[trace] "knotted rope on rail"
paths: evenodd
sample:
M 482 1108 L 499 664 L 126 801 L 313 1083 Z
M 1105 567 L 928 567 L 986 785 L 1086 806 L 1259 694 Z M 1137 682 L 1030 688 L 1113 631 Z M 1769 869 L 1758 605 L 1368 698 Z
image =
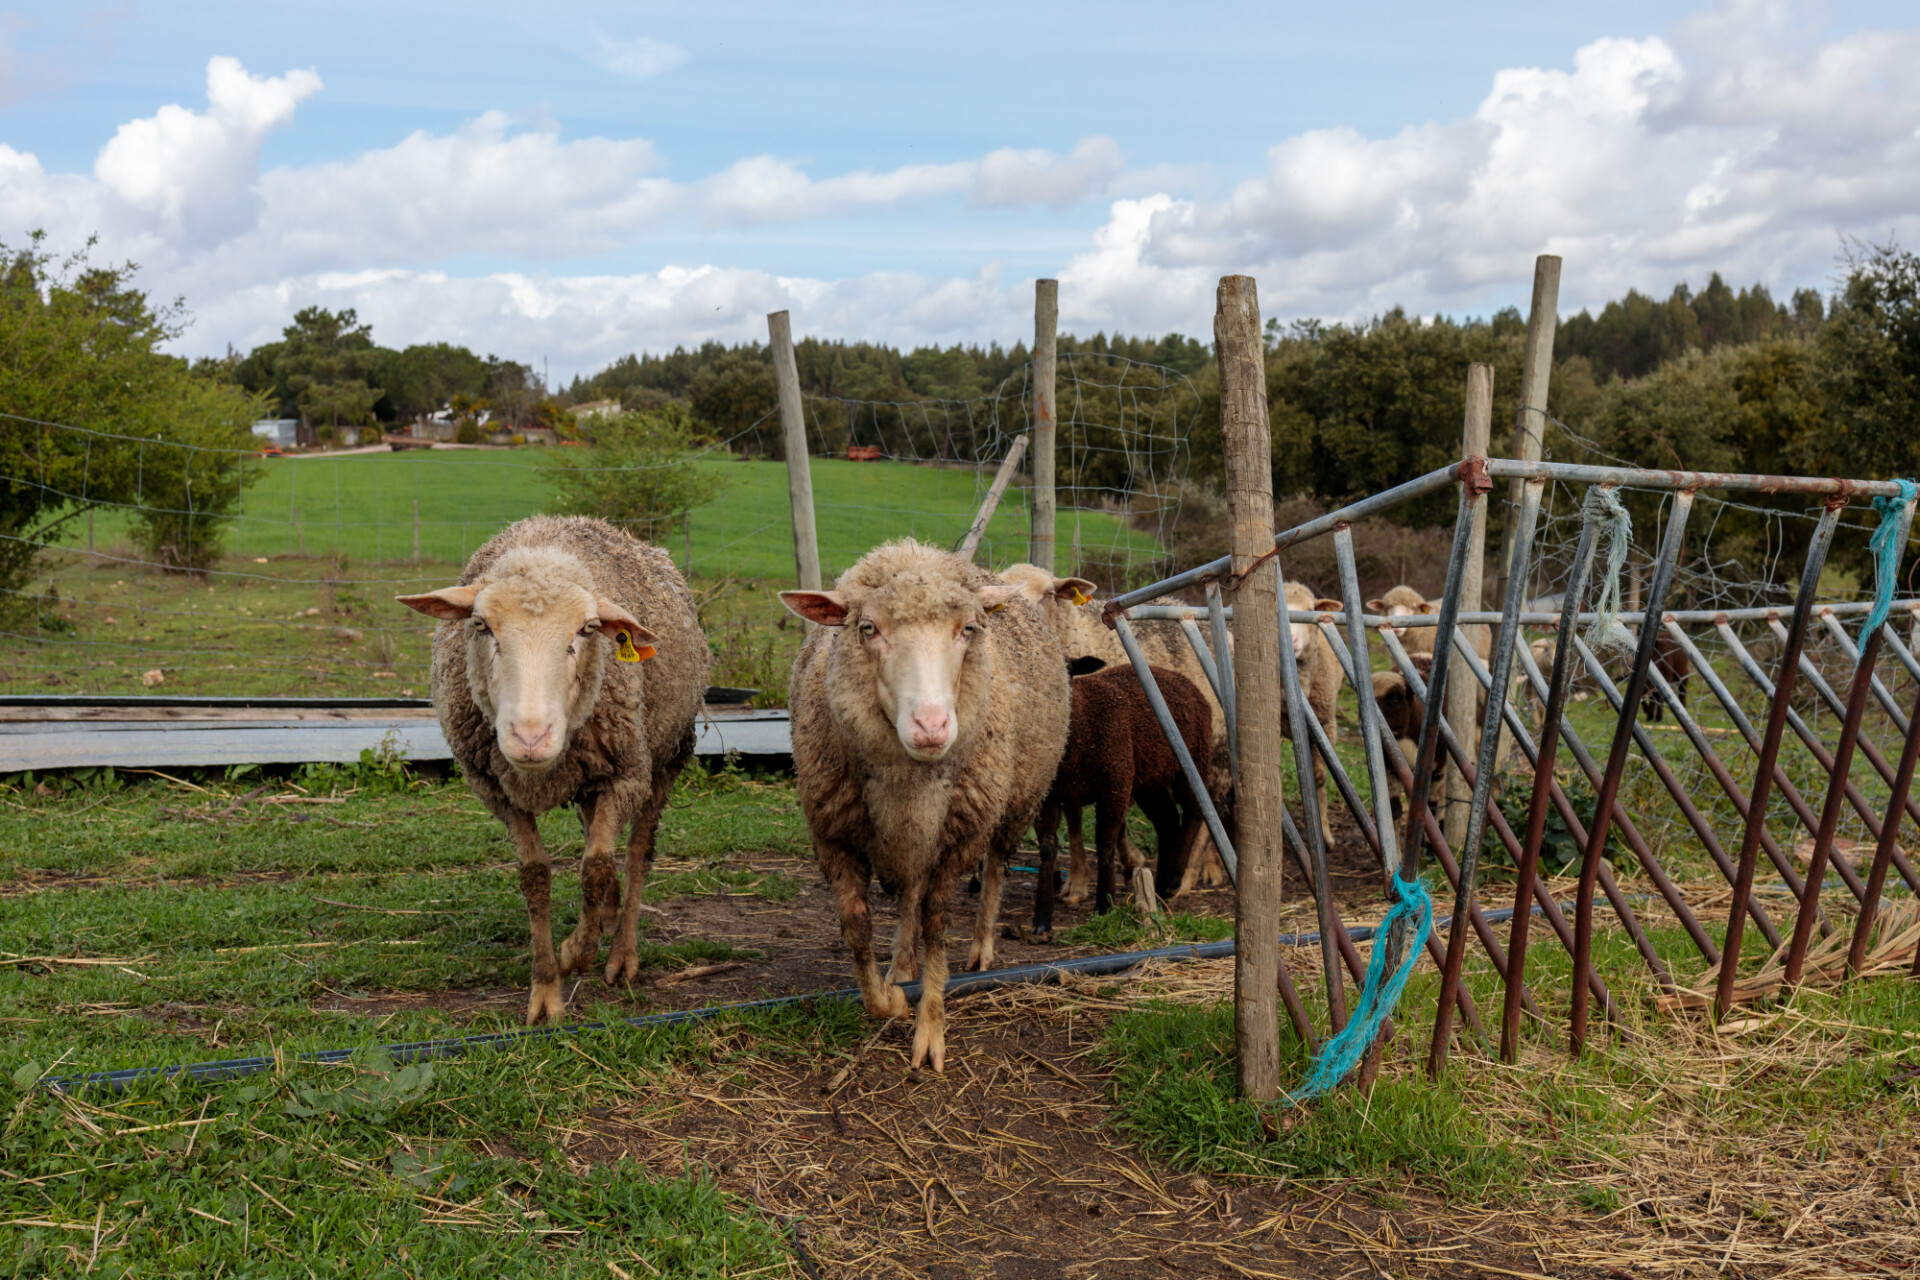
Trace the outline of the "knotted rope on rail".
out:
M 1395 875 L 1390 883 L 1396 887 L 1398 899 L 1376 929 L 1362 991 L 1350 1020 L 1338 1034 L 1326 1042 L 1301 1088 L 1287 1097 L 1286 1104 L 1296 1106 L 1332 1090 L 1354 1070 L 1378 1036 L 1382 1024 L 1397 1005 L 1404 986 L 1425 945 L 1431 927 L 1433 903 L 1421 880 L 1404 880 Z M 1417 917 L 1417 925 L 1398 966 L 1390 978 L 1384 974 L 1389 930 L 1401 920 Z
M 1875 578 L 1875 602 L 1860 634 L 1862 644 L 1884 623 L 1890 611 L 1903 547 L 1896 541 L 1895 534 L 1902 522 L 1899 513 L 1901 508 L 1913 502 L 1920 487 L 1912 480 L 1894 479 L 1900 490 L 1899 496 L 1882 496 L 1873 499 L 1873 507 L 1879 515 L 1879 523 L 1869 542 L 1869 550 L 1873 558 Z
M 1620 585 L 1626 558 L 1632 543 L 1632 522 L 1630 514 L 1611 485 L 1592 485 L 1587 491 L 1583 505 L 1583 520 L 1590 523 L 1604 521 L 1608 526 L 1601 535 L 1608 539 L 1605 570 L 1595 616 L 1587 631 L 1586 643 L 1597 654 L 1612 650 L 1625 652 L 1635 646 L 1635 637 L 1617 619 L 1621 608 Z

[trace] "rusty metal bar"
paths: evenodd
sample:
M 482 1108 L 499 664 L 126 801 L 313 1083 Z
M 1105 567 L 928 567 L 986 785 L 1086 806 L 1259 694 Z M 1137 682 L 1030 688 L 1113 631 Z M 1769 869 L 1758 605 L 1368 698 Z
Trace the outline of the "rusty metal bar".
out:
M 1655 650 L 1657 627 L 1642 628 L 1598 796 L 1594 822 L 1584 849 L 1576 903 L 1576 950 L 1569 1051 L 1576 1057 L 1584 1051 L 1589 1010 L 1587 991 L 1577 977 L 1590 969 L 1593 925 L 1593 896 L 1617 797 Z M 1677 571 L 1695 495 L 1690 488 L 1675 493 L 1667 526 L 1646 599 L 1646 612 L 1658 618 Z
M 1549 462 L 1529 462 L 1491 458 L 1486 461 L 1486 472 L 1494 479 L 1541 479 L 1576 483 L 1626 485 L 1638 488 L 1686 491 L 1705 489 L 1757 490 L 1766 492 L 1837 496 L 1905 496 L 1901 488 L 1894 481 L 1874 481 L 1833 478 L 1646 469 Z
M 1846 709 L 1811 660 L 1802 654 L 1801 669 L 1822 700 L 1844 720 Z M 1894 770 L 1874 743 L 1862 733 L 1858 737 L 1858 748 L 1885 783 L 1893 783 Z M 1851 779 L 1850 768 L 1845 774 L 1853 789 L 1849 794 L 1850 800 L 1878 839 L 1879 819 Z M 1912 889 L 1920 894 L 1920 879 L 1897 845 L 1893 853 L 1894 864 Z M 1864 893 L 1864 884 L 1848 862 L 1836 857 L 1834 865 L 1859 898 Z M 1909 815 L 1920 821 L 1920 802 L 1909 795 L 1902 801 Z M 1883 642 L 1889 630 L 1883 625 L 1878 634 Z M 1869 662 L 1868 669 L 1870 675 L 1873 666 Z
M 1555 789 L 1553 771 L 1571 674 L 1568 646 L 1557 647 L 1538 746 L 1530 755 L 1534 768 L 1534 780 L 1517 874 L 1515 913 L 1508 943 L 1509 967 L 1503 1000 L 1500 1058 L 1510 1064 L 1516 1058 L 1520 1014 L 1519 995 L 1531 930 L 1531 883 L 1538 873 L 1539 854 L 1544 835 L 1550 792 Z M 1584 519 L 1564 593 L 1561 626 L 1570 635 L 1585 597 L 1592 564 L 1597 526 L 1591 515 Z M 1505 691 L 1488 690 L 1488 697 L 1503 696 Z M 1435 659 L 1435 670 L 1452 665 Z
M 1643 726 L 1635 723 L 1635 741 L 1730 886 L 1736 881 L 1736 867 L 1706 820 Z M 1624 806 L 1616 805 L 1615 816 L 1624 837 L 1632 831 L 1635 839 L 1628 841 L 1637 852 L 1647 847 L 1642 862 L 1710 965 L 1719 961 L 1720 949 L 1703 930 L 1625 813 Z M 1745 798 L 1682 704 L 1669 698 L 1677 720 L 1744 820 Z M 1577 635 L 1571 637 L 1573 648 L 1617 712 L 1622 697 L 1597 657 Z M 1753 922 L 1777 949 L 1781 937 L 1758 902 L 1753 903 Z M 1592 783 L 1597 786 L 1601 771 L 1576 737 L 1575 753 Z M 1670 692 L 1656 667 L 1649 674 L 1662 694 Z M 1531 655 L 1526 655 L 1531 674 Z
M 1316 718 L 1309 713 L 1308 725 L 1312 733 L 1312 748 L 1331 762 L 1329 772 L 1368 844 L 1378 852 L 1377 830 L 1349 775 L 1337 761 L 1332 741 Z M 1430 805 L 1420 814 L 1429 840 L 1450 884 L 1457 884 L 1459 871 Z M 1472 909 L 1471 922 L 1504 982 L 1507 957 L 1478 903 Z M 1329 622 L 1320 624 L 1350 682 L 1355 671 L 1344 641 Z M 1390 756 L 1405 782 L 1412 774 L 1395 740 L 1390 746 Z M 1445 958 L 1430 930 L 1427 949 L 1438 969 Z M 1464 1011 L 1473 1006 L 1463 983 L 1454 1004 Z M 1390 633 L 1381 633 L 1391 652 L 1397 643 Z M 1532 1016 L 1540 1016 L 1528 997 L 1527 1010 Z M 1475 1022 L 1473 1029 L 1476 1038 L 1484 1039 L 1484 1033 Z M 1546 900 L 1548 912 L 1556 909 L 1549 896 Z M 1451 730 L 1444 731 L 1451 742 Z M 1401 648 L 1396 661 L 1405 654 Z
M 1676 985 L 1618 885 L 1610 867 L 1603 860 L 1599 872 L 1599 883 L 1655 978 L 1670 989 Z M 1557 782 L 1550 784 L 1549 793 L 1560 816 L 1577 842 L 1585 846 L 1588 829 Z M 1503 710 L 1507 726 L 1526 757 L 1532 762 L 1539 753 L 1533 736 L 1518 708 L 1508 702 Z M 1491 681 L 1491 673 L 1461 637 L 1455 645 L 1478 680 L 1485 684 Z M 1538 671 L 1529 654 L 1516 644 L 1515 657 L 1530 671 Z M 1693 919 L 1675 891 L 1669 900 L 1670 906 L 1677 902 L 1682 923 Z M 1626 819 L 1625 807 L 1616 799 L 1612 810 L 1616 823 Z M 1659 864 L 1648 848 L 1643 863 L 1654 872 Z M 1624 839 L 1630 830 L 1635 841 L 1640 834 L 1627 823 L 1621 827 Z M 1535 874 L 1536 895 L 1545 893 L 1544 881 Z M 1657 885 L 1664 877 L 1664 872 L 1654 875 Z
M 1772 696 L 1775 686 L 1730 627 L 1726 627 L 1720 633 L 1744 673 L 1762 692 Z M 1789 706 L 1786 713 L 1786 721 L 1818 764 L 1832 778 L 1835 761 L 1818 736 L 1799 714 Z M 1842 775 L 1845 796 L 1870 834 L 1877 840 L 1882 825 L 1878 815 L 1849 777 Z M 1864 899 L 1865 886 L 1849 860 L 1836 851 L 1831 854 L 1831 865 L 1858 901 Z M 1795 790 L 1790 797 L 1803 824 L 1817 838 L 1819 819 L 1811 814 Z M 1912 875 L 1912 868 L 1896 848 L 1893 865 L 1902 870 L 1903 878 Z M 1910 879 L 1909 883 L 1920 890 L 1920 882 Z M 1796 662 L 1796 672 L 1805 664 Z
M 1381 636 L 1397 668 L 1418 701 L 1430 702 L 1428 687 L 1399 640 L 1391 630 L 1382 629 Z M 1570 954 L 1572 945 L 1572 930 L 1557 902 L 1552 898 L 1543 880 L 1535 876 L 1534 893 L 1544 916 Z M 1430 807 L 1421 816 L 1450 884 L 1458 885 L 1459 870 Z M 1443 719 L 1440 729 L 1441 744 L 1470 787 L 1478 774 L 1452 729 Z M 1506 954 L 1485 924 L 1476 903 L 1475 928 L 1485 950 L 1493 960 L 1503 983 L 1507 972 Z M 1517 863 L 1521 846 L 1517 837 L 1496 805 L 1487 811 L 1488 824 Z M 1590 975 L 1590 984 L 1612 1016 L 1618 1009 L 1598 973 Z M 1522 997 L 1529 1015 L 1544 1022 L 1533 1005 L 1530 994 Z M 1400 758 L 1396 742 L 1392 751 L 1396 759 Z M 1456 637 L 1456 649 L 1462 648 L 1462 638 Z
M 1855 746 L 1862 741 L 1860 732 L 1870 691 L 1871 677 L 1885 627 L 1884 623 L 1863 639 L 1863 647 L 1849 692 L 1839 737 L 1834 750 L 1834 764 L 1809 858 L 1803 893 L 1783 971 L 1783 990 L 1790 990 L 1799 983 L 1829 859 L 1845 799 Z M 1899 796 L 1890 796 L 1887 825 L 1898 826 Z M 1861 899 L 1864 909 L 1865 889 L 1863 884 Z
M 1791 707 L 1790 700 L 1818 584 L 1846 498 L 1845 494 L 1830 498 L 1813 535 L 1801 577 L 1786 648 L 1781 655 L 1779 673 L 1761 749 L 1738 862 L 1738 872 L 1727 930 L 1723 944 L 1715 1001 L 1716 1014 L 1723 1016 L 1732 1003 L 1761 834 L 1765 824 L 1768 794 L 1777 765 Z M 1732 636 L 1731 628 L 1721 623 L 1722 638 Z M 1746 652 L 1735 636 L 1732 641 L 1740 653 Z
M 1667 631 L 1679 643 L 1751 751 L 1758 755 L 1762 740 L 1732 692 L 1720 678 L 1716 669 L 1678 624 L 1668 624 Z M 1803 889 L 1798 870 L 1769 831 L 1762 825 L 1761 846 L 1796 898 Z M 1749 813 L 1749 799 L 1715 753 L 1702 756 L 1745 824 Z M 1777 766 L 1772 780 L 1810 834 L 1818 822 L 1783 769 Z M 1672 710 L 1683 725 L 1692 721 L 1683 704 L 1676 704 Z M 1778 936 L 1762 929 L 1775 949 L 1781 944 Z M 1737 881 L 1737 870 L 1727 871 L 1730 886 Z M 1762 913 L 1758 903 L 1753 903 L 1756 922 Z
M 1513 532 L 1502 623 L 1495 637 L 1492 671 L 1493 687 L 1486 702 L 1465 840 L 1459 853 L 1460 869 L 1453 920 L 1449 932 L 1441 998 L 1436 1014 L 1428 1065 L 1429 1077 L 1438 1078 L 1444 1071 L 1450 1035 L 1450 998 L 1461 982 L 1467 931 L 1464 923 L 1474 902 L 1479 848 L 1493 798 L 1494 771 L 1503 725 L 1504 691 L 1510 681 L 1513 653 L 1519 634 L 1518 618 L 1527 592 L 1538 513 L 1545 482 L 1533 479 L 1524 485 Z M 1452 665 L 1436 651 L 1434 670 Z M 1524 851 L 1514 857 L 1516 864 L 1524 859 Z
M 1328 942 L 1330 925 L 1334 916 L 1323 822 L 1319 807 L 1322 799 L 1314 778 L 1314 732 L 1324 732 L 1303 692 L 1290 624 L 1281 619 L 1279 626 L 1278 661 L 1297 778 L 1308 858 L 1306 866 L 1314 894 L 1320 923 L 1323 971 L 1332 1030 L 1336 1034 L 1345 1027 L 1348 1012 L 1343 985 Z M 1286 612 L 1284 568 L 1276 561 L 1276 572 L 1282 585 L 1278 600 L 1278 613 L 1282 619 Z M 1329 742 L 1328 768 L 1344 775 Z
M 1867 895 L 1862 903 L 1849 949 L 1846 973 L 1857 976 L 1863 968 L 1866 949 L 1890 866 L 1903 816 L 1902 808 L 1890 804 L 1887 815 L 1877 841 L 1875 855 L 1867 880 Z M 1911 715 L 1894 783 L 1894 795 L 1900 795 L 1910 790 L 1920 755 L 1920 695 L 1916 696 L 1915 712 Z M 1890 623 L 1881 630 L 1891 633 Z

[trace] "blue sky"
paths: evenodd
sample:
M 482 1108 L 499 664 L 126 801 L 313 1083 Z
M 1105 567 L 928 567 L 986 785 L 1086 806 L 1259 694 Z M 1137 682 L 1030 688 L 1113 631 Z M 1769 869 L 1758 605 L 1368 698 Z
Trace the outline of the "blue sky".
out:
M 1920 18 L 1911 4 L 1731 1 L 1689 13 L 1669 5 L 982 4 L 955 6 L 277 4 L 24 5 L 0 17 L 0 242 L 40 225 L 67 244 L 97 230 L 107 254 L 140 260 L 157 292 L 184 294 L 197 319 L 183 350 L 251 346 L 305 302 L 357 306 L 387 343 L 448 337 L 574 372 L 631 349 L 763 334 L 765 310 L 791 306 L 799 331 L 912 342 L 1012 340 L 1023 333 L 1034 275 L 1059 275 L 1068 327 L 1206 333 L 1213 277 L 1235 269 L 1258 275 L 1269 314 L 1359 319 L 1392 305 L 1457 314 L 1524 302 L 1534 253 L 1563 253 L 1569 306 L 1720 270 L 1779 289 L 1829 283 L 1842 235 L 1897 235 L 1920 209 L 1920 119 Z

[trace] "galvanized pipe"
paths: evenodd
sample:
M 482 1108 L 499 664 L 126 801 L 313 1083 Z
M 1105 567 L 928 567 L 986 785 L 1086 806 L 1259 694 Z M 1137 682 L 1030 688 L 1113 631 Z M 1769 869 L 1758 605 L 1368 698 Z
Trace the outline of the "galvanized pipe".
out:
M 1736 880 L 1736 868 L 1712 829 L 1643 726 L 1635 724 L 1635 741 L 1730 887 Z M 1703 929 L 1625 813 L 1624 806 L 1616 805 L 1615 816 L 1624 836 L 1633 833 L 1632 843 L 1649 873 L 1709 964 L 1718 963 L 1720 950 Z M 1676 700 L 1669 699 L 1677 720 L 1744 820 L 1744 796 L 1683 706 Z M 1617 711 L 1622 697 L 1598 659 L 1576 634 L 1571 645 Z M 1753 905 L 1753 922 L 1777 949 L 1781 938 L 1763 909 L 1756 901 Z M 1576 737 L 1575 751 L 1591 783 L 1597 786 L 1601 771 Z M 1649 673 L 1657 689 L 1667 693 L 1666 683 L 1657 668 Z M 1530 670 L 1532 656 L 1526 655 Z
M 1206 598 L 1214 650 L 1219 657 L 1217 662 L 1220 690 L 1220 701 L 1225 718 L 1232 779 L 1237 788 L 1238 771 L 1237 706 L 1231 650 L 1226 622 L 1231 610 L 1223 608 L 1220 587 L 1216 582 L 1206 587 Z
M 1210 688 L 1217 702 L 1223 695 L 1222 680 L 1213 655 L 1195 622 L 1190 618 L 1181 620 L 1179 625 L 1209 683 Z
M 1571 1054 L 1576 1057 L 1584 1051 L 1589 1011 L 1587 992 L 1577 976 L 1590 970 L 1593 927 L 1593 895 L 1624 770 L 1633 744 L 1633 731 L 1653 660 L 1658 629 L 1643 626 L 1598 795 L 1595 818 L 1584 849 L 1577 897 L 1575 971 L 1569 1044 Z M 1658 618 L 1677 573 L 1686 529 L 1696 495 L 1689 488 L 1674 494 L 1666 530 L 1646 599 L 1646 612 Z
M 1765 825 L 1768 795 L 1784 738 L 1798 663 L 1818 585 L 1845 500 L 1844 495 L 1829 500 L 1812 537 L 1792 618 L 1787 646 L 1781 655 L 1779 673 L 1760 754 L 1738 862 L 1738 870 L 1730 916 L 1724 941 L 1715 999 L 1716 1014 L 1723 1016 L 1732 1003 L 1744 933 L 1744 922 L 1752 889 L 1761 832 Z M 1732 636 L 1731 628 L 1722 624 L 1722 638 Z M 1741 654 L 1745 652 L 1735 636 L 1734 643 Z
M 1511 1063 L 1516 1057 L 1520 1015 L 1519 984 L 1523 977 L 1531 927 L 1530 886 L 1537 873 L 1550 793 L 1554 786 L 1553 771 L 1571 676 L 1568 646 L 1557 647 L 1537 749 L 1530 754 L 1535 774 L 1517 874 L 1515 917 L 1508 944 L 1509 968 L 1503 1001 L 1501 1041 L 1501 1060 Z M 1570 635 L 1585 597 L 1593 559 L 1596 524 L 1591 515 L 1583 521 L 1564 595 L 1561 627 Z M 1504 697 L 1504 689 L 1488 689 L 1489 698 Z M 1435 660 L 1435 670 L 1452 665 Z
M 1450 663 L 1440 663 L 1435 666 L 1418 736 L 1412 779 L 1408 787 L 1408 827 L 1402 861 L 1402 875 L 1410 879 L 1420 874 L 1426 825 L 1414 817 L 1427 813 L 1439 750 L 1439 725 L 1444 718 Z M 1460 597 L 1473 545 L 1473 529 L 1487 491 L 1471 481 L 1463 481 L 1438 618 L 1434 653 L 1448 653 L 1457 629 Z
M 1778 605 L 1731 609 L 1667 610 L 1660 618 L 1703 624 L 1724 618 L 1730 621 L 1765 621 L 1781 614 Z M 1135 620 L 1174 620 L 1200 616 L 1203 606 L 1172 604 L 1145 604 L 1128 607 L 1125 614 Z M 1438 627 L 1438 615 L 1385 616 L 1366 613 L 1363 618 L 1371 628 L 1389 624 L 1400 629 Z M 1494 625 L 1504 620 L 1504 613 L 1489 611 L 1461 611 L 1456 618 L 1459 625 Z M 1874 608 L 1872 601 L 1838 602 L 1820 607 L 1840 616 L 1863 616 Z M 1559 624 L 1560 614 L 1525 610 L 1518 618 L 1523 625 L 1549 627 Z M 1637 627 L 1645 624 L 1645 612 L 1623 612 L 1613 615 L 1622 623 Z M 1295 610 L 1292 621 L 1316 621 L 1321 615 L 1321 611 Z M 1894 610 L 1920 610 L 1920 601 L 1906 600 L 1893 602 Z M 1589 624 L 1600 615 L 1583 611 L 1577 618 L 1582 625 Z M 1908 669 L 1920 677 L 1920 665 L 1910 655 L 1902 661 L 1915 664 Z M 1230 620 L 1233 607 L 1226 606 L 1225 614 Z
M 1485 461 L 1487 474 L 1495 479 L 1524 479 L 1557 480 L 1570 483 L 1627 485 L 1636 488 L 1689 492 L 1704 489 L 1756 490 L 1764 492 L 1838 496 L 1903 496 L 1900 486 L 1891 481 L 1872 481 L 1831 478 L 1644 469 L 1551 462 L 1529 462 L 1491 458 Z
M 1369 781 L 1384 879 L 1391 880 L 1401 873 L 1398 841 L 1389 802 L 1387 774 L 1380 741 L 1381 715 L 1372 693 L 1370 651 L 1361 611 L 1360 593 L 1351 527 L 1343 524 L 1334 533 L 1337 571 L 1347 619 L 1347 644 L 1351 655 L 1350 668 L 1357 706 L 1359 727 Z M 1389 952 L 1391 969 L 1400 947 L 1394 945 Z
M 1169 710 L 1150 667 L 1129 623 L 1122 618 L 1115 621 L 1115 630 L 1143 688 L 1160 727 L 1181 766 L 1182 772 L 1218 849 L 1230 877 L 1237 885 L 1237 857 L 1211 799 L 1211 795 Z
M 1455 483 L 1464 463 L 1452 463 L 1388 490 L 1332 511 L 1277 534 L 1274 541 L 1276 550 L 1285 550 L 1296 544 L 1333 532 L 1337 526 L 1384 512 Z M 1223 581 L 1230 575 L 1232 559 L 1228 556 L 1111 599 L 1104 607 L 1103 616 L 1111 620 L 1118 612 L 1185 588 Z
M 1494 769 L 1503 724 L 1504 692 L 1511 678 L 1513 652 L 1519 633 L 1518 617 L 1527 593 L 1536 523 L 1545 483 L 1531 480 L 1524 486 L 1514 530 L 1502 624 L 1495 638 L 1492 681 L 1484 715 L 1464 846 L 1460 852 L 1460 871 L 1454 920 L 1449 933 L 1441 996 L 1430 1048 L 1429 1075 L 1436 1078 L 1443 1072 L 1450 1038 L 1450 998 L 1460 984 L 1466 940 L 1465 921 L 1474 903 L 1479 848 L 1491 804 Z M 1436 674 L 1452 664 L 1436 649 L 1434 667 Z M 1429 703 L 1429 712 L 1437 715 L 1442 709 Z M 1582 980 L 1582 971 L 1575 974 L 1576 989 Z M 1515 858 L 1516 864 L 1524 860 L 1524 849 Z
M 1334 915 L 1323 821 L 1320 811 L 1321 796 L 1314 780 L 1314 732 L 1325 733 L 1305 698 L 1289 624 L 1279 621 L 1278 663 L 1301 801 L 1302 820 L 1306 830 L 1307 869 L 1319 916 L 1322 945 L 1323 979 L 1327 991 L 1331 1027 L 1335 1035 L 1345 1027 L 1348 1011 L 1344 989 L 1329 943 Z M 1281 584 L 1277 612 L 1286 613 L 1284 568 L 1276 562 L 1276 573 Z M 1329 745 L 1328 762 L 1330 770 L 1341 768 Z
M 1824 626 L 1835 643 L 1848 660 L 1858 665 L 1861 653 L 1837 616 L 1829 609 L 1823 608 L 1819 615 Z M 1889 719 L 1903 736 L 1909 728 L 1908 718 L 1899 708 L 1891 691 L 1874 671 L 1871 678 L 1871 686 L 1875 698 Z
M 1875 855 L 1867 881 L 1867 894 L 1861 905 L 1849 950 L 1846 973 L 1857 976 L 1863 968 L 1866 949 L 1895 849 L 1903 815 L 1901 807 L 1891 805 L 1877 841 Z M 1920 694 L 1914 712 L 1908 719 L 1909 724 L 1896 774 L 1893 794 L 1900 795 L 1910 790 L 1920 755 Z M 1881 629 L 1891 634 L 1891 624 Z
M 1920 682 L 1920 662 L 1895 632 L 1889 629 L 1885 641 L 1886 646 L 1897 658 L 1916 682 Z M 1912 607 L 1911 613 L 1920 617 L 1920 603 Z

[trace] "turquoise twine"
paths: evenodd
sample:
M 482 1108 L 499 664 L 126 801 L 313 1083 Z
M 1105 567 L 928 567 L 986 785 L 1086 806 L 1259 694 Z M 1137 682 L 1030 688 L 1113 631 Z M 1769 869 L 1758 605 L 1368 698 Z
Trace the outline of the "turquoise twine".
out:
M 1897 544 L 1894 535 L 1901 522 L 1897 509 L 1913 502 L 1920 487 L 1912 480 L 1894 479 L 1900 490 L 1898 497 L 1886 496 L 1873 498 L 1873 506 L 1881 519 L 1868 544 L 1873 557 L 1875 580 L 1875 603 L 1860 634 L 1862 645 L 1884 623 L 1889 613 L 1895 588 L 1900 557 L 1904 548 Z
M 1431 926 L 1433 903 L 1421 880 L 1403 880 L 1397 876 L 1390 882 L 1398 888 L 1398 899 L 1376 931 L 1363 987 L 1356 1009 L 1344 1029 L 1325 1044 L 1302 1087 L 1286 1099 L 1288 1105 L 1296 1106 L 1336 1088 L 1355 1068 L 1377 1038 L 1382 1024 L 1396 1007 L 1405 984 L 1424 947 Z M 1383 982 L 1389 930 L 1400 920 L 1418 916 L 1415 931 L 1394 974 Z

